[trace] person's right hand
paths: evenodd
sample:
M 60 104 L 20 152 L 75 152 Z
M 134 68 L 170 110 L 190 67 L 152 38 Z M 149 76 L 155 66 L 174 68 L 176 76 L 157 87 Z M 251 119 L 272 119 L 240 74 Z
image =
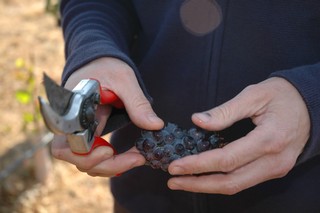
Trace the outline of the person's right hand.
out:
M 155 114 L 149 102 L 144 95 L 139 85 L 133 70 L 124 62 L 115 58 L 105 57 L 96 60 L 79 69 L 71 75 L 66 83 L 65 87 L 71 90 L 83 79 L 91 78 L 99 80 L 102 87 L 112 91 L 121 99 L 132 122 L 137 126 L 143 129 L 152 130 L 157 130 L 162 128 L 164 124 L 162 120 Z M 126 152 L 114 156 L 113 150 L 109 147 L 97 147 L 88 156 L 80 156 L 72 153 L 67 143 L 65 135 L 55 135 L 52 145 L 52 153 L 55 158 L 66 161 L 75 165 L 80 171 L 85 172 L 92 176 L 100 176 L 109 177 L 126 171 L 134 167 L 144 165 L 145 159 L 134 147 Z M 95 133 L 98 136 L 100 136 L 111 112 L 111 106 L 99 106 L 96 114 L 99 124 Z

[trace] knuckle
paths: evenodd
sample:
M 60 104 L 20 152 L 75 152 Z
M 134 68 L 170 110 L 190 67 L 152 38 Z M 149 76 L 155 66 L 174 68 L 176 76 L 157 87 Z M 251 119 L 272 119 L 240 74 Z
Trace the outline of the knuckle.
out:
M 268 100 L 270 99 L 270 94 L 269 90 L 267 90 L 260 84 L 251 84 L 243 89 L 239 95 L 241 97 L 247 99 L 249 96 L 251 100 L 253 98 L 255 101 Z
M 82 168 L 78 166 L 75 167 L 81 172 L 87 172 L 87 170 Z
M 285 159 L 287 160 L 283 160 L 280 164 L 281 165 L 277 164 L 279 165 L 275 168 L 274 173 L 274 178 L 281 178 L 287 175 L 291 169 L 292 169 L 295 164 L 295 160 L 291 160 Z
M 234 155 L 230 154 L 225 154 L 223 158 L 221 159 L 219 164 L 218 165 L 219 170 L 222 172 L 229 172 L 235 169 L 236 167 L 237 159 Z
M 249 85 L 243 89 L 241 93 L 246 93 L 244 94 L 249 93 L 254 93 L 260 88 L 256 85 L 258 84 L 252 84 L 250 85 Z
M 210 161 L 206 160 L 202 160 L 204 159 L 199 155 L 195 155 L 194 158 L 195 156 L 195 160 L 194 162 L 196 163 L 190 164 L 190 168 L 192 172 L 192 173 L 197 174 L 209 171 L 211 171 L 211 166 Z
M 118 65 L 120 65 L 121 66 L 119 70 L 121 70 L 121 72 L 119 72 L 123 78 L 127 78 L 128 76 L 132 76 L 134 75 L 133 71 L 127 64 L 122 62 L 123 61 L 119 61 L 122 63 Z
M 150 107 L 150 103 L 143 97 L 140 95 L 136 95 L 138 96 L 133 96 L 130 102 L 131 104 L 131 106 L 135 107 L 137 109 L 145 109 Z
M 57 159 L 61 159 L 59 160 L 63 159 L 63 153 L 60 149 L 56 149 L 52 148 L 51 151 L 52 156 Z
M 260 84 L 251 84 L 244 88 L 240 94 L 246 97 L 253 96 L 258 100 L 265 99 L 269 96 L 269 94 L 268 90 L 264 89 L 266 88 Z M 253 95 L 255 94 L 260 94 L 258 95 Z
M 92 177 L 97 177 L 99 175 L 96 173 L 87 172 L 88 175 Z
M 111 72 L 107 73 L 109 74 L 108 76 L 110 80 L 115 81 L 121 82 L 125 82 L 133 76 L 134 76 L 134 74 L 132 70 L 126 64 L 121 61 L 118 61 L 117 64 L 112 67 Z M 118 70 L 116 71 L 118 72 L 114 72 L 114 69 Z
M 287 135 L 285 131 L 281 131 L 277 132 L 277 141 L 284 142 L 286 142 L 288 139 Z
M 277 133 L 276 139 L 272 141 L 269 141 L 268 145 L 266 147 L 266 153 L 268 153 L 273 154 L 282 152 L 285 148 L 287 144 L 287 139 L 284 133 Z
M 280 168 L 282 169 L 277 169 L 277 172 L 275 173 L 274 178 L 281 178 L 287 175 L 289 171 L 285 168 Z
M 230 108 L 225 106 L 220 106 L 222 107 L 218 107 L 217 110 L 220 117 L 224 120 L 225 120 L 230 116 L 231 112 Z
M 229 107 L 231 106 L 224 104 L 226 105 L 222 105 L 215 108 L 211 111 L 209 112 L 212 118 L 216 118 L 214 119 L 222 122 L 215 122 L 216 128 L 221 128 L 221 129 L 225 127 L 225 125 L 224 121 L 230 120 L 228 119 L 232 117 L 232 107 Z
M 236 194 L 242 190 L 239 184 L 238 184 L 233 181 L 229 180 L 230 181 L 227 181 L 223 187 L 223 189 L 222 193 L 228 195 L 232 195 Z
M 94 166 L 94 162 L 93 164 L 90 160 L 86 160 L 86 161 L 81 162 L 81 165 L 77 165 L 77 168 L 81 171 L 87 171 L 93 168 Z

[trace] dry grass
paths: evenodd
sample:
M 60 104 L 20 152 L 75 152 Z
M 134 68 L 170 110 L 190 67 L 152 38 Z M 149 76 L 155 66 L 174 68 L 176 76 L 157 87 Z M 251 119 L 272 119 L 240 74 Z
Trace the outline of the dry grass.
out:
M 58 81 L 60 77 L 64 62 L 63 49 L 63 42 L 60 29 L 57 25 L 55 18 L 44 11 L 45 0 L 31 0 L 27 1 L 13 0 L 2 0 L 0 4 L 0 95 L 0 145 L 0 171 L 24 153 L 25 149 L 30 148 L 30 144 L 24 141 L 32 139 L 34 144 L 46 130 L 41 123 L 36 126 L 30 125 L 25 129 L 22 117 L 25 110 L 32 110 L 32 107 L 22 105 L 15 99 L 15 92 L 26 85 L 21 80 L 25 74 L 15 66 L 16 59 L 20 58 L 24 59 L 28 66 L 33 66 L 36 82 L 35 96 L 41 94 L 41 78 L 44 71 Z M 81 173 L 73 166 L 61 161 L 54 160 L 46 184 L 40 184 L 36 179 L 34 173 L 35 157 L 26 161 L 11 175 L 0 183 L 0 212 L 47 212 L 51 213 L 62 212 L 111 212 L 113 201 L 109 191 L 109 178 L 93 178 Z

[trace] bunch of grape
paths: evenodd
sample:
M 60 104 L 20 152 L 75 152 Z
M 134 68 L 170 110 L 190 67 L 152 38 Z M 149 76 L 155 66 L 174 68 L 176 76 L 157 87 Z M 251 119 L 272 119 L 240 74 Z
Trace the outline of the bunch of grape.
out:
M 192 128 L 188 130 L 183 130 L 176 125 L 169 122 L 163 129 L 156 131 L 149 131 L 143 130 L 141 134 L 141 138 L 136 142 L 136 147 L 145 158 L 147 162 L 146 165 L 148 165 L 155 169 L 162 169 L 163 171 L 167 171 L 169 165 L 172 161 L 186 156 L 200 153 L 211 149 L 220 148 L 225 145 L 222 140 L 216 133 L 209 133 L 201 129 L 196 128 Z

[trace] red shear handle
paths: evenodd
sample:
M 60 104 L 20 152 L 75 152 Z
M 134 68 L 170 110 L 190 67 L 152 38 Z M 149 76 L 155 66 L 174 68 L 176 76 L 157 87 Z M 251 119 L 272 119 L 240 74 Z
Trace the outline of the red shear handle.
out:
M 101 88 L 100 89 L 100 103 L 103 104 L 109 104 L 116 108 L 124 108 L 124 104 L 123 103 L 115 93 L 110 90 L 105 90 Z
M 94 149 L 100 146 L 106 146 L 111 147 L 114 153 L 114 155 L 117 154 L 117 153 L 114 147 L 108 142 L 104 139 L 100 137 L 95 136 L 94 138 L 95 138 L 94 142 L 91 148 L 90 152 Z
M 100 137 L 95 136 L 94 139 L 94 141 L 92 146 L 90 150 L 88 151 L 90 152 L 84 153 L 75 153 L 75 154 L 84 156 L 88 155 L 96 148 L 102 146 L 106 146 L 111 147 L 113 151 L 113 155 L 116 155 L 117 153 L 117 152 L 113 146 L 108 142 L 104 139 Z M 122 175 L 120 174 L 122 173 L 120 173 L 116 174 L 117 177 Z
M 114 154 L 118 154 L 117 153 L 114 147 L 108 142 L 104 139 L 100 137 L 95 136 L 94 139 L 94 141 L 92 145 L 90 150 L 88 152 L 84 153 L 80 153 L 74 152 L 75 154 L 80 155 L 88 155 L 96 148 L 102 146 L 106 146 L 111 147 L 114 153 Z
M 100 91 L 100 104 L 103 104 L 101 105 L 107 104 L 111 105 L 116 108 L 124 108 L 124 104 L 123 103 L 120 99 L 115 93 L 110 90 L 109 90 L 106 88 L 101 87 L 100 81 L 94 78 L 89 78 L 96 81 L 99 83 Z

